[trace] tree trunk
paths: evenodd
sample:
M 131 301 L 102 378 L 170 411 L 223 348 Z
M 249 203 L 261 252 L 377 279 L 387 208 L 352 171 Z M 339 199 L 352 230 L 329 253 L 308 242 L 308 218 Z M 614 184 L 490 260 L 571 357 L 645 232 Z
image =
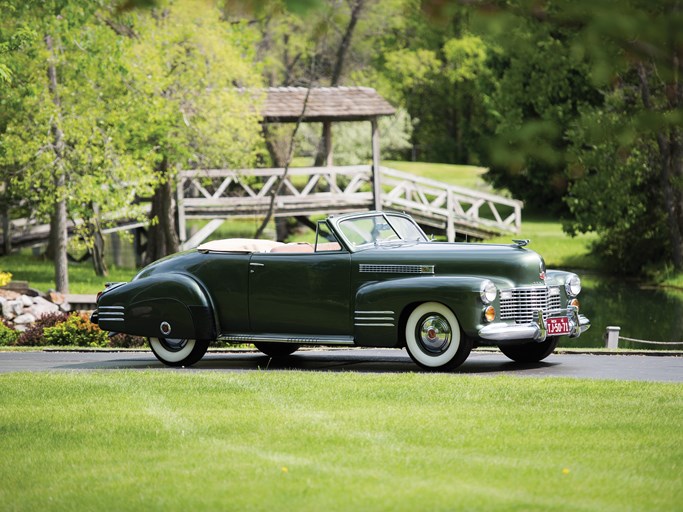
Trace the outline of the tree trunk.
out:
M 338 86 L 343 72 L 344 66 L 346 60 L 356 26 L 360 18 L 363 7 L 364 8 L 366 0 L 356 0 L 349 4 L 351 9 L 349 22 L 343 36 L 336 54 L 336 59 L 330 81 L 330 86 L 334 87 Z M 326 165 L 327 157 L 328 153 L 326 149 L 331 148 L 331 127 L 329 123 L 324 123 L 320 142 L 317 149 L 314 165 L 315 167 Z
M 61 293 L 68 293 L 69 286 L 67 250 L 68 233 L 67 228 L 66 181 L 66 173 L 63 160 L 64 148 L 64 138 L 60 123 L 61 102 L 58 92 L 58 85 L 53 42 L 51 35 L 45 35 L 45 43 L 49 54 L 47 71 L 49 91 L 56 109 L 56 114 L 52 120 L 51 131 L 53 138 L 53 149 L 55 156 L 53 175 L 56 201 L 54 207 L 51 225 L 51 238 L 53 243 L 55 270 L 55 282 L 56 290 Z
M 677 159 L 669 139 L 662 128 L 656 134 L 656 140 L 659 151 L 660 183 L 669 231 L 669 238 L 672 254 L 672 262 L 677 270 L 683 270 L 683 252 L 681 244 L 681 233 L 679 219 L 679 213 L 677 209 L 676 193 L 672 178 L 678 164 L 674 161 Z M 654 107 L 651 100 L 649 84 L 649 74 L 642 63 L 637 67 L 640 83 L 642 103 L 647 110 L 654 111 Z
M 96 203 L 93 207 L 93 218 L 89 223 L 89 234 L 92 239 L 91 253 L 94 270 L 97 276 L 108 276 L 108 270 L 104 258 L 104 238 L 101 229 L 99 219 L 99 209 Z
M 366 0 L 356 0 L 350 5 L 351 9 L 349 22 L 344 33 L 343 37 L 337 52 L 337 57 L 331 79 L 331 86 L 336 87 L 339 83 L 343 70 L 344 65 L 355 29 L 359 19 Z
M 163 158 L 159 169 L 164 181 L 156 188 L 152 201 L 150 217 L 154 222 L 148 227 L 148 237 L 146 254 L 144 260 L 144 264 L 148 264 L 161 258 L 179 251 L 180 244 L 175 225 L 175 215 L 173 201 L 173 186 L 166 158 Z
M 0 214 L 2 217 L 3 245 L 3 255 L 9 255 L 11 251 L 12 247 L 12 237 L 10 221 L 10 211 L 8 203 L 5 201 L 2 207 L 2 211 Z M 6 191 L 8 187 L 6 185 L 5 189 Z
M 262 234 L 274 213 L 275 207 L 275 201 L 283 185 L 283 183 L 287 176 L 293 153 L 295 138 L 305 114 L 310 94 L 311 86 L 309 84 L 303 104 L 301 113 L 297 121 L 289 142 L 289 146 L 282 176 L 280 178 L 275 186 L 272 187 L 271 198 L 268 211 L 262 223 L 256 231 L 254 238 L 259 238 Z

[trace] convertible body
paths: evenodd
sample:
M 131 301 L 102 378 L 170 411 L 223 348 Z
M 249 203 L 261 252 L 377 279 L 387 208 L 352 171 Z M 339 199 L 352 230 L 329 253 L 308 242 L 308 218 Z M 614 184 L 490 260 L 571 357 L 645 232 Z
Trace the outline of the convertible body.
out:
M 111 283 L 99 297 L 93 319 L 104 330 L 148 337 L 153 351 L 162 362 L 173 366 L 193 364 L 201 358 L 211 341 L 253 343 L 269 356 L 287 356 L 302 345 L 328 345 L 406 348 L 416 364 L 429 369 L 451 369 L 463 363 L 475 345 L 496 345 L 513 360 L 538 361 L 553 352 L 559 336 L 579 337 L 591 324 L 579 311 L 580 280 L 574 273 L 546 270 L 542 257 L 525 247 L 527 240 L 508 245 L 431 242 L 409 216 L 395 213 L 373 212 L 334 216 L 318 223 L 315 244 L 286 244 L 262 240 L 233 239 L 210 242 L 192 250 L 170 256 L 146 267 L 129 283 Z

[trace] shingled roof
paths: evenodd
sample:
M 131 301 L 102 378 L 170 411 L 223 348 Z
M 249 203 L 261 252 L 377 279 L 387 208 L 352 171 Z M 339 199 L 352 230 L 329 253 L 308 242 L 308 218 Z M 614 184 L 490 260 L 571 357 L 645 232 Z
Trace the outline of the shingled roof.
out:
M 322 87 L 320 88 L 311 88 L 303 120 L 310 122 L 335 121 L 361 121 L 394 114 L 395 110 L 389 103 L 372 88 L 364 87 Z M 266 89 L 267 96 L 261 112 L 265 122 L 296 122 L 301 115 L 308 89 L 304 87 L 275 87 Z

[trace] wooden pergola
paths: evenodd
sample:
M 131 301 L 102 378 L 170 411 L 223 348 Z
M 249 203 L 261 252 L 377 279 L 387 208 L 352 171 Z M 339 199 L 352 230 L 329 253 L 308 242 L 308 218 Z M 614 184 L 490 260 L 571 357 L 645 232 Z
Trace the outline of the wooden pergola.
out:
M 332 132 L 332 122 L 370 121 L 371 125 L 372 164 L 374 209 L 381 209 L 381 193 L 379 179 L 379 170 L 380 152 L 378 122 L 378 117 L 393 115 L 395 110 L 375 89 L 367 87 L 318 87 L 309 89 L 304 87 L 274 87 L 266 89 L 265 102 L 261 111 L 264 123 L 275 123 L 320 122 L 323 126 L 323 135 L 325 164 L 329 167 L 333 167 Z

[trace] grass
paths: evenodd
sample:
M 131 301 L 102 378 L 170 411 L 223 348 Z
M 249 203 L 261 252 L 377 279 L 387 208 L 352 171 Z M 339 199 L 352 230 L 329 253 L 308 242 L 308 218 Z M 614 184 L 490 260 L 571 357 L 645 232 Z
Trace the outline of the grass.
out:
M 26 250 L 6 256 L 0 257 L 0 270 L 9 270 L 13 275 L 13 281 L 28 281 L 30 286 L 43 292 L 55 288 L 53 263 L 41 257 L 35 257 Z M 128 281 L 138 272 L 134 269 L 123 269 L 115 267 L 109 267 L 109 276 L 101 277 L 95 275 L 91 262 L 87 261 L 82 263 L 69 262 L 69 272 L 70 292 L 78 294 L 92 294 L 103 290 L 105 282 Z
M 558 220 L 554 220 L 538 216 L 523 216 L 522 233 L 515 235 L 507 234 L 487 241 L 487 243 L 511 243 L 511 239 L 530 239 L 531 243 L 528 247 L 542 255 L 546 262 L 548 268 L 567 268 L 600 271 L 600 261 L 590 253 L 590 245 L 597 237 L 593 234 L 581 234 L 575 237 L 571 237 L 562 231 L 562 223 Z
M 14 374 L 0 375 L 0 499 L 4 510 L 156 510 L 537 510 L 673 510 L 679 508 L 683 495 L 680 471 L 683 460 L 680 427 L 683 417 L 681 386 L 672 384 L 420 374 L 378 374 L 287 372 L 211 373 L 125 372 Z
M 482 191 L 494 191 L 484 180 L 482 176 L 486 173 L 487 169 L 483 167 L 464 165 L 418 162 L 390 161 L 382 161 L 381 165 L 401 171 L 411 173 L 416 175 L 450 184 Z

